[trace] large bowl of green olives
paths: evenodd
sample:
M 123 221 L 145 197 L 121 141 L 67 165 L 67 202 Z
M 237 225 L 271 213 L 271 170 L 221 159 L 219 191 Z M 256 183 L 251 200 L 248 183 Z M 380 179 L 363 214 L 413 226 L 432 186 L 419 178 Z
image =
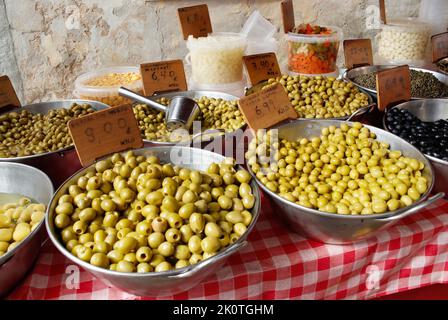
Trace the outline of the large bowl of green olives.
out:
M 269 79 L 245 90 L 247 96 L 275 83 L 279 83 L 283 85 L 291 103 L 297 113 L 298 118 L 313 119 L 344 120 L 349 118 L 361 116 L 373 109 L 374 104 L 371 96 L 362 89 L 358 88 L 352 83 L 332 77 L 318 76 L 299 76 L 283 75 L 283 76 Z
M 108 107 L 107 105 L 96 101 L 80 100 L 64 100 L 32 104 L 0 114 L 0 162 L 15 162 L 30 165 L 44 171 L 57 186 L 82 167 L 80 163 L 72 142 L 67 125 L 70 120 Z
M 47 175 L 41 171 L 33 167 L 17 163 L 0 163 L 0 297 L 5 296 L 24 276 L 34 263 L 40 250 L 42 242 L 46 236 L 44 222 L 46 208 L 54 192 L 52 183 Z
M 115 154 L 79 171 L 62 184 L 52 199 L 47 212 L 46 225 L 50 238 L 61 253 L 109 285 L 138 295 L 155 296 L 170 295 L 190 289 L 220 268 L 229 256 L 245 246 L 248 235 L 256 223 L 260 208 L 260 190 L 248 171 L 234 164 L 234 160 L 212 152 L 195 148 L 172 146 L 146 148 Z
M 359 123 L 333 120 L 324 121 L 312 120 L 297 120 L 276 127 L 268 132 L 258 132 L 250 143 L 246 156 L 250 170 L 259 185 L 280 209 L 276 212 L 287 221 L 293 230 L 318 241 L 335 244 L 347 244 L 373 237 L 399 220 L 416 212 L 444 196 L 442 192 L 426 200 L 434 185 L 434 173 L 430 162 L 420 151 L 404 140 L 386 131 Z

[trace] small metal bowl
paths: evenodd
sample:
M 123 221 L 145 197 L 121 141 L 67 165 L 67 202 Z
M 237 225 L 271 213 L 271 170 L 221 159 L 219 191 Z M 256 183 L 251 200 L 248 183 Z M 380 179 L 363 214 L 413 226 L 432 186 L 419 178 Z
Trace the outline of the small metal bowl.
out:
M 396 106 L 387 110 L 383 117 L 383 126 L 385 130 L 389 131 L 386 121 L 387 114 L 394 108 L 405 109 L 423 121 L 433 122 L 442 119 L 448 119 L 448 99 L 427 99 L 425 100 L 418 100 L 406 102 Z M 443 192 L 448 196 L 448 162 L 428 155 L 425 155 L 431 162 L 434 168 L 435 179 L 434 192 Z
M 318 120 L 344 120 L 349 121 L 353 119 L 357 119 L 364 116 L 373 110 L 376 106 L 373 100 L 371 95 L 364 89 L 358 86 L 357 85 L 358 90 L 362 93 L 366 94 L 368 98 L 368 105 L 360 108 L 350 115 L 342 117 L 330 118 L 312 118 Z M 256 92 L 260 91 L 260 90 L 269 83 L 267 81 L 263 81 L 254 86 L 250 87 L 245 90 L 245 95 L 247 96 Z M 344 79 L 342 80 L 349 82 L 351 82 Z M 301 119 L 307 119 L 305 118 L 298 118 Z
M 0 163 L 0 192 L 23 195 L 43 204 L 47 205 L 52 197 L 54 191 L 52 183 L 48 176 L 38 169 L 23 164 L 15 163 Z M 24 276 L 33 264 L 39 252 L 42 242 L 46 236 L 43 219 L 37 228 L 14 249 L 0 257 L 0 297 L 6 295 Z
M 375 236 L 381 231 L 391 226 L 403 218 L 413 214 L 444 196 L 443 192 L 425 201 L 433 188 L 434 180 L 433 170 L 430 163 L 421 152 L 404 140 L 390 133 L 372 126 L 365 126 L 377 135 L 378 140 L 388 142 L 392 150 L 401 150 L 405 156 L 416 158 L 425 164 L 424 175 L 429 180 L 429 186 L 427 191 L 418 201 L 407 207 L 393 212 L 387 212 L 382 214 L 360 215 L 343 215 L 328 213 L 305 207 L 289 201 L 271 191 L 255 178 L 261 188 L 279 208 L 276 213 L 287 221 L 292 230 L 318 241 L 333 244 L 349 244 Z M 339 127 L 345 121 L 331 120 L 323 121 L 322 120 L 297 120 L 277 126 L 279 139 L 283 138 L 292 141 L 302 138 L 309 138 L 321 135 L 321 129 L 333 125 Z M 249 168 L 254 177 L 253 171 Z
M 73 145 L 72 146 L 55 151 L 27 156 L 11 158 L 0 158 L 0 162 L 12 162 L 21 163 L 35 167 L 45 172 L 53 182 L 56 187 L 60 185 L 65 179 L 81 168 L 78 156 Z M 83 104 L 84 103 L 91 105 L 96 110 L 102 110 L 108 108 L 109 106 L 101 102 L 95 101 L 76 99 L 70 100 L 63 100 L 48 102 L 44 102 L 28 105 L 18 109 L 10 110 L 6 113 L 13 111 L 19 112 L 22 110 L 27 110 L 32 113 L 36 113 L 45 114 L 51 110 L 63 108 L 69 109 L 73 103 Z
M 54 225 L 55 207 L 60 196 L 65 193 L 69 185 L 93 166 L 91 165 L 78 172 L 68 179 L 56 192 L 48 208 L 46 218 L 46 227 L 51 240 L 60 252 L 70 260 L 88 271 L 108 285 L 137 295 L 154 296 L 162 296 L 171 295 L 188 290 L 196 285 L 223 266 L 228 257 L 246 245 L 246 239 L 253 228 L 258 218 L 260 210 L 260 191 L 255 181 L 251 181 L 251 186 L 256 200 L 252 212 L 253 218 L 245 233 L 236 242 L 212 257 L 187 267 L 163 272 L 139 273 L 124 273 L 96 267 L 74 256 L 68 252 L 62 243 Z M 156 147 L 134 150 L 134 154 L 147 156 L 154 155 L 158 157 L 162 163 L 173 163 L 187 168 L 204 171 L 212 162 L 219 163 L 226 159 L 221 155 L 208 151 L 194 148 L 174 146 L 176 147 Z
M 352 83 L 359 88 L 367 92 L 375 99 L 377 99 L 377 93 L 376 89 L 371 89 L 358 84 L 358 83 L 354 82 L 354 78 L 360 75 L 367 74 L 375 73 L 381 71 L 393 68 L 398 66 L 390 65 L 376 65 L 372 66 L 368 66 L 360 67 L 352 69 L 345 71 L 343 75 L 343 79 Z M 448 74 L 445 74 L 431 70 L 421 68 L 417 68 L 411 67 L 410 70 L 422 71 L 423 72 L 430 73 L 436 77 L 441 82 L 448 86 Z M 411 97 L 412 100 L 427 99 L 429 98 L 415 97 Z

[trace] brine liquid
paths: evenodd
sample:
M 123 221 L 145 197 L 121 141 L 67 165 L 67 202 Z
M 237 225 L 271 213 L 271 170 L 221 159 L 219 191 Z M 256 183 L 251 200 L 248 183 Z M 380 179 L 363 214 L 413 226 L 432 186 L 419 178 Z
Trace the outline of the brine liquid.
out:
M 11 203 L 17 203 L 20 199 L 25 197 L 31 200 L 32 203 L 37 203 L 31 198 L 20 194 L 8 193 L 4 193 L 0 192 L 0 209 L 3 205 Z

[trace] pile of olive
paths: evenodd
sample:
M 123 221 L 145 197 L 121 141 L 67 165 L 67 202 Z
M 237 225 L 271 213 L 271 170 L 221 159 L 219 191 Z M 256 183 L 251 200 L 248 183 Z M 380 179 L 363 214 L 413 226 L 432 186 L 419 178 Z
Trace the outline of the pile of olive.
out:
M 266 135 L 261 132 L 251 141 L 247 154 L 248 162 L 256 176 L 270 191 L 278 194 L 285 199 L 303 206 L 330 213 L 359 215 L 382 213 L 399 209 L 410 205 L 417 200 L 427 191 L 429 181 L 421 174 L 425 164 L 417 160 L 403 156 L 400 151 L 390 151 L 388 143 L 376 141 L 376 135 L 360 123 L 355 123 L 351 126 L 344 123 L 339 128 L 332 126 L 323 128 L 321 137 L 303 138 L 296 141 L 279 140 L 275 141 L 273 131 L 268 131 Z
M 77 118 L 96 111 L 90 105 L 86 104 L 78 104 L 74 103 L 68 110 L 63 108 L 51 110 L 45 114 L 33 113 L 24 109 L 7 113 L 0 115 L 0 158 L 19 157 L 26 156 L 59 150 L 68 147 L 72 145 L 72 140 L 68 131 L 67 124 L 71 119 Z
M 388 111 L 386 118 L 386 125 L 388 130 L 406 140 L 427 155 L 447 161 L 448 161 L 448 121 L 443 119 L 433 122 L 424 122 L 405 109 L 393 108 Z
M 236 241 L 244 233 L 252 220 L 251 210 L 256 202 L 250 184 L 251 176 L 246 170 L 234 170 L 234 159 L 228 159 L 221 164 L 211 163 L 206 173 L 159 162 L 156 156 L 137 156 L 129 151 L 124 157 L 117 153 L 110 158 L 97 162 L 94 167 L 68 187 L 66 194 L 59 197 L 55 212 L 54 223 L 67 250 L 77 257 L 96 266 L 122 272 L 156 272 L 185 267 L 211 257 Z
M 245 124 L 244 118 L 239 109 L 236 101 L 229 101 L 218 98 L 201 97 L 197 101 L 199 108 L 200 106 L 201 113 L 196 120 L 201 122 L 201 131 L 212 129 L 222 129 L 229 133 L 241 127 Z M 143 104 L 139 104 L 134 107 L 134 112 L 137 119 L 142 136 L 146 139 L 152 141 L 177 141 L 177 137 L 174 135 L 171 136 L 166 127 L 165 120 L 165 113 L 157 111 Z M 158 102 L 165 105 L 169 105 L 169 99 L 165 98 L 161 98 Z
M 367 106 L 369 102 L 368 96 L 360 91 L 357 87 L 350 83 L 330 77 L 315 76 L 317 77 L 283 75 L 283 76 L 269 79 L 266 86 L 276 83 L 281 83 L 285 88 L 288 94 L 289 99 L 297 112 L 299 117 L 304 118 L 323 118 L 327 119 L 332 118 L 345 117 L 350 115 L 360 108 Z
M 45 216 L 45 205 L 43 204 L 31 203 L 30 198 L 22 198 L 16 203 L 10 203 L 0 206 L 0 257 L 13 249 L 23 241 L 39 224 Z

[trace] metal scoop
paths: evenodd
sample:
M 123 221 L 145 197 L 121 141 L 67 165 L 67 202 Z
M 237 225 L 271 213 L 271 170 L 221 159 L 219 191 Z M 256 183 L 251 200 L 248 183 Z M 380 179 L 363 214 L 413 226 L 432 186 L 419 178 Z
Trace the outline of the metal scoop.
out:
M 179 128 L 189 130 L 194 120 L 196 119 L 200 112 L 200 108 L 194 100 L 190 98 L 182 96 L 176 96 L 171 99 L 169 105 L 165 106 L 146 97 L 123 87 L 120 87 L 118 91 L 119 95 L 132 100 L 149 105 L 154 109 L 165 113 L 165 120 L 168 130 L 172 131 Z

